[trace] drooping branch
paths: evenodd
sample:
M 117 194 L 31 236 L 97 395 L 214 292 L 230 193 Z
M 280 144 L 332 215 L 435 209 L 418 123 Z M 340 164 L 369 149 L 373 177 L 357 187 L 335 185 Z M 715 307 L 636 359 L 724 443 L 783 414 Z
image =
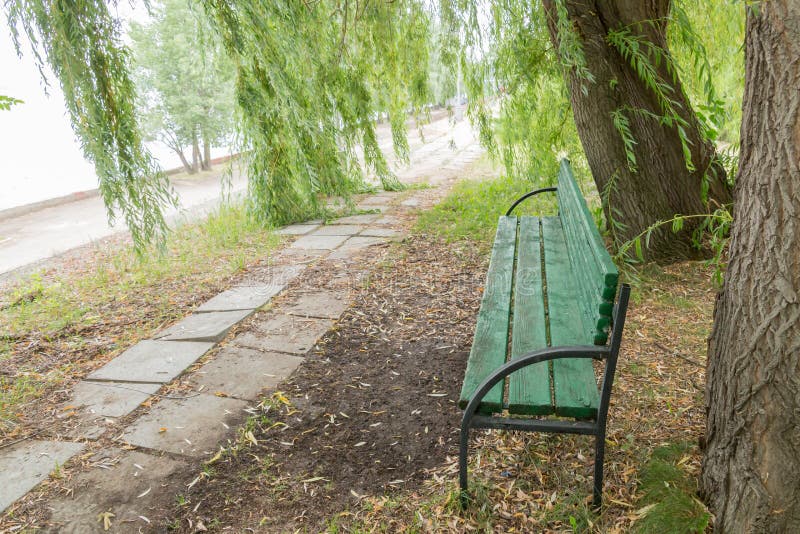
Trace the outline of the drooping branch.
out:
M 139 251 L 150 240 L 162 241 L 166 230 L 162 207 L 176 201 L 167 180 L 143 145 L 135 113 L 135 90 L 129 74 L 129 54 L 119 36 L 119 22 L 111 15 L 105 2 L 98 0 L 82 0 L 74 2 L 49 2 L 42 0 L 12 0 L 6 4 L 8 19 L 18 53 L 22 52 L 19 28 L 27 35 L 40 71 L 44 73 L 46 64 L 54 72 L 60 83 L 73 128 L 80 141 L 84 156 L 94 164 L 99 180 L 99 188 L 112 222 L 121 213 Z

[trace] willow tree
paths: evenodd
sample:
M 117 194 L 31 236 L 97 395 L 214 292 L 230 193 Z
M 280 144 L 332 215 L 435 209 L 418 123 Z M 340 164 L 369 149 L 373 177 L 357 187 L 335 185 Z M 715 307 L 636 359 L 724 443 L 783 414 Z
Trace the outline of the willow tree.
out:
M 161 5 L 153 6 L 151 20 L 146 23 L 131 22 L 130 34 L 134 58 L 134 78 L 138 89 L 143 128 L 148 140 L 158 140 L 178 155 L 186 172 L 192 173 L 211 168 L 211 146 L 227 146 L 233 130 L 233 83 L 234 71 L 233 64 L 213 34 L 203 13 L 194 13 L 185 0 L 164 0 Z M 185 148 L 191 148 L 191 163 L 186 159 Z
M 723 166 L 716 155 L 709 124 L 697 116 L 680 80 L 681 70 L 670 51 L 670 33 L 695 54 L 693 61 L 704 61 L 704 46 L 682 7 L 668 0 L 638 1 L 545 0 L 541 3 L 521 0 L 496 0 L 489 2 L 469 2 L 465 0 L 444 0 L 443 15 L 460 38 L 462 57 L 475 97 L 491 91 L 494 85 L 502 85 L 507 103 L 501 102 L 502 120 L 514 124 L 526 119 L 531 125 L 522 138 L 500 141 L 506 156 L 521 149 L 540 152 L 534 157 L 539 168 L 542 160 L 554 161 L 558 152 L 570 148 L 571 128 L 577 132 L 598 190 L 602 194 L 605 217 L 619 242 L 629 241 L 657 223 L 681 215 L 701 214 L 731 202 L 731 189 Z M 692 234 L 695 225 L 689 224 L 678 234 L 662 228 L 651 235 L 648 257 L 662 260 L 679 259 L 698 254 Z M 554 120 L 554 109 L 571 110 L 575 126 Z M 567 93 L 559 96 L 552 88 L 554 70 L 566 81 Z M 476 115 L 488 117 L 491 113 L 488 105 Z M 710 98 L 714 103 L 713 84 L 709 84 Z M 477 123 L 490 124 L 486 117 Z M 543 87 L 548 101 L 541 98 Z
M 741 162 L 736 181 L 736 200 L 726 279 L 715 310 L 714 327 L 709 343 L 706 399 L 708 418 L 702 486 L 716 518 L 715 532 L 797 532 L 800 528 L 800 361 L 800 91 L 800 4 L 795 0 L 774 0 L 749 5 L 747 14 L 745 91 L 741 129 Z
M 85 158 L 93 162 L 99 178 L 99 188 L 111 221 L 121 212 L 138 248 L 152 239 L 162 239 L 166 230 L 162 207 L 176 200 L 166 179 L 143 145 L 134 105 L 134 86 L 129 73 L 129 53 L 120 40 L 118 21 L 111 13 L 107 4 L 101 1 L 51 2 L 43 0 L 12 0 L 5 3 L 9 25 L 18 53 L 23 51 L 19 32 L 26 33 L 32 45 L 32 51 L 43 77 L 47 65 L 52 70 L 61 85 L 72 126 L 81 144 Z
M 324 204 L 319 199 L 325 195 L 348 195 L 364 185 L 361 161 L 388 189 L 401 187 L 388 166 L 378 143 L 373 118 L 381 111 L 389 114 L 395 149 L 402 159 L 408 155 L 405 126 L 409 111 L 418 113 L 427 99 L 427 70 L 430 20 L 423 0 L 400 2 L 356 2 L 345 0 L 235 2 L 219 0 L 196 2 L 187 0 L 200 12 L 205 12 L 236 67 L 236 97 L 241 145 L 248 167 L 252 213 L 261 220 L 280 223 L 317 214 Z M 18 52 L 24 51 L 19 34 L 26 34 L 42 73 L 52 68 L 62 88 L 74 130 L 82 145 L 85 157 L 94 163 L 110 218 L 121 212 L 138 246 L 166 231 L 161 207 L 175 200 L 167 181 L 143 145 L 135 109 L 136 92 L 130 76 L 129 52 L 121 39 L 121 23 L 108 7 L 116 3 L 99 0 L 52 2 L 44 0 L 10 0 L 4 4 Z
M 389 114 L 395 149 L 401 157 L 407 157 L 405 126 L 408 109 L 420 109 L 427 96 L 427 50 L 429 20 L 421 2 L 375 2 L 323 1 L 233 2 L 214 0 L 202 3 L 237 67 L 237 94 L 244 145 L 248 148 L 250 198 L 256 214 L 282 223 L 318 209 L 319 194 L 345 195 L 360 185 L 362 172 L 356 149 L 360 146 L 366 168 L 377 175 L 387 189 L 399 188 L 378 145 L 373 116 L 382 109 L 372 94 L 385 94 L 385 105 Z

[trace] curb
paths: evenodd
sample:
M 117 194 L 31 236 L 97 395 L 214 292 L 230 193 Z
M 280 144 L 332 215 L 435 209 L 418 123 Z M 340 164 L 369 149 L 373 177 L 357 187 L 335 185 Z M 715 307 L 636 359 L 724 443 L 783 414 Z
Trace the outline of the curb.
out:
M 10 219 L 22 216 L 48 208 L 99 196 L 99 189 L 94 189 L 77 192 L 33 203 L 0 210 L 0 221 L 4 221 Z

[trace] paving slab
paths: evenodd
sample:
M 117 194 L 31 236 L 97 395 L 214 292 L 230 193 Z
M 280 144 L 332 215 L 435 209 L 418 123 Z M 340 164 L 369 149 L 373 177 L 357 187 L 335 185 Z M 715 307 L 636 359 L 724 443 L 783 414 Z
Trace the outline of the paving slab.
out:
M 0 512 L 5 510 L 41 482 L 46 479 L 55 468 L 62 465 L 83 449 L 85 445 L 81 443 L 52 441 L 25 441 L 0 451 Z
M 235 287 L 225 291 L 217 295 L 197 308 L 196 312 L 232 311 L 239 310 L 251 310 L 259 308 L 284 289 L 285 285 L 269 284 L 256 286 L 251 285 Z
M 313 317 L 333 319 L 338 319 L 341 315 L 349 306 L 349 295 L 347 291 L 315 290 L 302 293 L 296 298 L 295 302 L 284 309 L 285 312 L 291 315 L 307 317 Z
M 155 339 L 175 341 L 198 341 L 217 342 L 222 340 L 230 329 L 237 323 L 253 313 L 253 309 L 213 312 L 192 314 L 178 323 L 156 335 Z
M 279 314 L 255 325 L 253 330 L 239 335 L 232 341 L 235 345 L 267 352 L 282 352 L 303 355 L 313 348 L 317 340 L 324 335 L 333 324 L 332 319 L 306 318 L 283 314 Z
M 214 452 L 218 447 L 218 443 L 228 436 L 233 436 L 236 427 L 246 416 L 247 403 L 238 399 L 219 397 L 212 394 L 201 393 L 182 399 L 163 399 L 148 412 L 131 424 L 121 438 L 122 441 L 141 447 L 192 456 L 202 456 Z
M 159 389 L 163 385 L 159 383 L 137 383 L 101 382 L 79 381 L 73 389 L 72 397 L 66 406 L 73 406 L 91 416 L 116 417 L 122 417 L 130 413 Z
M 391 208 L 385 204 L 372 204 L 363 202 L 356 205 L 357 208 L 364 210 L 375 210 L 383 213 L 389 210 Z
M 119 382 L 132 382 L 165 383 L 169 382 L 214 346 L 212 342 L 177 342 L 154 340 L 144 340 L 133 346 L 87 377 L 92 380 Z
M 294 370 L 303 362 L 303 358 L 286 354 L 260 352 L 256 350 L 230 345 L 222 350 L 215 358 L 204 365 L 189 379 L 193 383 L 206 386 L 205 391 L 216 394 L 220 393 L 233 397 L 246 400 L 257 400 L 264 389 L 273 388 L 289 377 Z
M 365 236 L 353 236 L 346 241 L 340 248 L 332 252 L 329 257 L 334 260 L 345 260 L 350 258 L 363 251 L 369 247 L 375 245 L 383 244 L 388 241 L 386 238 Z
M 398 237 L 403 235 L 403 232 L 389 228 L 367 228 L 361 232 L 358 236 L 377 237 Z
M 315 249 L 293 248 L 291 246 L 284 249 L 278 253 L 278 257 L 283 261 L 290 261 L 298 264 L 307 265 L 314 263 L 317 260 L 324 257 L 330 253 L 330 249 Z
M 295 224 L 280 228 L 275 232 L 280 235 L 303 235 L 308 233 L 314 230 L 319 227 L 319 224 Z
M 363 225 L 351 225 L 335 224 L 323 226 L 310 235 L 315 236 L 348 236 L 357 234 L 365 228 Z
M 387 239 L 382 237 L 364 236 L 353 236 L 344 243 L 341 248 L 354 249 L 362 249 L 371 246 L 388 243 Z
M 402 220 L 397 217 L 389 215 L 384 215 L 378 219 L 373 222 L 373 224 L 380 225 L 397 225 L 402 223 Z
M 368 224 L 374 221 L 381 216 L 378 214 L 362 214 L 360 215 L 355 215 L 343 217 L 329 222 L 328 224 L 333 225 L 364 224 Z
M 261 266 L 251 271 L 247 277 L 236 284 L 236 287 L 256 287 L 265 285 L 278 286 L 284 287 L 306 269 L 307 264 L 303 263 L 299 264 L 293 263 L 291 264 Z
M 421 203 L 420 199 L 411 197 L 401 202 L 401 205 L 409 207 L 418 207 Z
M 347 235 L 307 235 L 301 237 L 292 243 L 289 248 L 302 249 L 330 250 L 334 249 L 343 243 L 347 239 Z
M 383 205 L 389 202 L 393 199 L 396 194 L 385 194 L 378 194 L 369 196 L 361 200 L 359 204 L 372 205 Z
M 98 515 L 105 512 L 114 514 L 109 532 L 150 532 L 154 525 L 156 518 L 173 509 L 176 494 L 181 491 L 184 480 L 190 469 L 198 469 L 185 461 L 169 457 L 152 455 L 137 451 L 125 451 L 115 448 L 110 448 L 100 452 L 90 459 L 88 468 L 69 481 L 69 487 L 73 490 L 69 496 L 61 496 L 47 503 L 51 513 L 49 531 L 61 533 L 96 533 L 105 532 L 102 521 L 98 521 Z M 142 516 L 152 522 L 147 522 Z

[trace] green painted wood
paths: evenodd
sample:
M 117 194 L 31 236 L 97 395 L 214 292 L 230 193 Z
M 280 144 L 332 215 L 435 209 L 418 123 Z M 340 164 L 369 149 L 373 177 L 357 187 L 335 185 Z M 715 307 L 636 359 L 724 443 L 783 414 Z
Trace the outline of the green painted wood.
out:
M 514 316 L 512 330 L 512 359 L 532 351 L 547 348 L 546 325 L 540 245 L 540 228 L 539 219 L 535 217 L 520 217 L 519 235 L 514 294 Z M 550 370 L 547 361 L 520 370 L 509 377 L 508 409 L 511 414 L 539 415 L 548 415 L 554 412 L 552 404 Z
M 505 363 L 507 353 L 514 257 L 516 241 L 517 217 L 500 217 L 492 252 L 474 337 L 458 406 L 465 408 L 476 389 L 492 372 Z M 479 409 L 481 413 L 497 412 L 503 410 L 503 383 L 501 382 L 490 391 L 484 398 Z
M 604 272 L 611 274 L 618 275 L 618 271 L 606 249 L 601 236 L 588 209 L 582 194 L 576 182 L 570 166 L 568 160 L 563 159 L 560 166 L 559 173 L 558 189 L 559 193 L 569 194 L 575 205 L 577 213 L 575 215 L 576 219 L 581 221 L 586 232 L 586 238 L 595 256 L 602 267 Z
M 548 217 L 541 220 L 544 249 L 545 278 L 550 330 L 550 342 L 552 346 L 577 345 L 594 344 L 594 339 L 584 324 L 578 307 L 579 298 L 560 219 Z M 553 386 L 556 415 L 579 418 L 591 418 L 596 416 L 599 400 L 598 390 L 591 360 L 585 359 L 563 359 L 553 361 Z
M 592 303 L 601 301 L 595 294 L 592 281 L 599 279 L 600 273 L 597 265 L 584 255 L 589 252 L 588 245 L 584 242 L 582 230 L 577 227 L 577 223 L 566 209 L 562 209 L 560 217 L 569 254 L 571 268 L 576 280 L 576 290 L 579 296 L 578 307 L 582 315 L 583 323 L 589 333 L 594 336 L 597 313 Z
M 618 283 L 618 272 L 605 247 L 582 195 L 575 180 L 567 160 L 562 160 L 559 172 L 558 192 L 559 210 L 579 295 L 579 306 L 595 344 L 606 344 L 608 336 L 608 327 L 611 321 L 611 313 Z

